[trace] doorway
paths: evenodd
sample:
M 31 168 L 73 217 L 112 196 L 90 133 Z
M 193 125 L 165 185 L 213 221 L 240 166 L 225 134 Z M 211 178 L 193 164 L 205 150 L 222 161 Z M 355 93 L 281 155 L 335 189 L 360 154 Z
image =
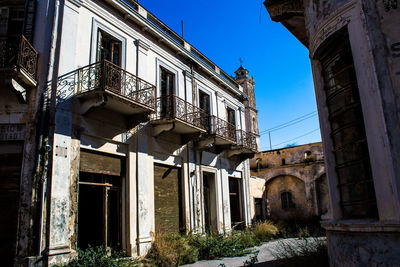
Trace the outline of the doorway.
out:
M 211 232 L 218 233 L 217 208 L 217 200 L 215 182 L 215 174 L 208 172 L 203 172 L 203 195 L 204 217 L 204 227 L 206 232 Z
M 0 254 L 2 257 L 2 263 L 5 266 L 12 266 L 15 254 L 17 235 L 18 216 L 20 197 L 20 184 L 21 168 L 23 157 L 23 142 L 0 142 L 0 207 L 2 213 L 0 217 Z
M 243 223 L 242 216 L 242 207 L 241 202 L 242 204 L 241 197 L 242 199 L 241 190 L 241 179 L 233 177 L 229 177 L 229 189 L 230 203 L 231 221 L 232 227 L 238 226 L 239 225 Z
M 79 176 L 78 215 L 78 247 L 85 250 L 89 245 L 93 247 L 101 246 L 121 249 L 121 239 L 122 235 L 121 231 L 122 223 L 121 209 L 122 201 L 122 176 L 121 172 L 122 168 L 122 159 L 116 157 L 95 153 L 81 152 L 81 168 Z

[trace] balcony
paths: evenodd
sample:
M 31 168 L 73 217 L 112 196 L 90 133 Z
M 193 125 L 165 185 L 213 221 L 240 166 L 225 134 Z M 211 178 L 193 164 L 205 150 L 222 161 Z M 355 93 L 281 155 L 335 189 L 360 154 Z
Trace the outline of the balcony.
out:
M 231 149 L 228 153 L 228 157 L 240 156 L 241 160 L 242 160 L 253 157 L 256 152 L 258 151 L 257 144 L 257 137 L 255 134 L 247 132 L 241 130 L 237 130 L 237 143 L 231 147 Z
M 148 120 L 150 113 L 154 112 L 154 108 L 155 86 L 147 82 L 124 70 L 120 67 L 106 60 L 83 67 L 59 77 L 57 81 L 57 101 L 59 102 L 74 96 L 80 101 L 80 114 L 84 114 L 94 107 L 103 107 L 123 115 L 127 115 L 136 123 Z
M 181 135 L 181 143 L 186 143 L 191 140 L 198 138 L 202 133 L 206 133 L 207 119 L 206 113 L 201 109 L 174 95 L 168 95 L 156 99 L 156 111 L 151 122 L 153 126 L 153 136 L 158 136 L 164 132 L 172 132 Z
M 26 88 L 36 87 L 37 83 L 37 73 L 38 53 L 24 36 L 8 36 L 0 37 L 0 71 L 3 78 L 1 82 L 5 82 L 9 85 L 26 101 L 25 97 L 26 95 Z
M 218 154 L 226 150 L 229 150 L 232 145 L 236 144 L 237 140 L 236 129 L 234 125 L 226 121 L 215 116 L 209 116 L 208 125 L 207 123 L 208 133 L 203 139 L 199 141 L 198 146 L 199 149 L 206 149 Z

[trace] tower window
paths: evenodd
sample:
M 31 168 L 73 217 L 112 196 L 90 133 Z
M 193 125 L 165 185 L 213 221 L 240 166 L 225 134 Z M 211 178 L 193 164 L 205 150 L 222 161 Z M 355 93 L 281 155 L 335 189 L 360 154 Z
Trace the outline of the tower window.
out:
M 377 208 L 368 148 L 357 80 L 347 28 L 339 31 L 328 40 L 318 52 L 317 58 L 320 60 L 322 67 L 322 75 L 324 79 L 324 88 L 326 95 L 326 103 L 329 114 L 329 120 L 331 127 L 331 135 L 336 166 L 335 167 L 338 179 L 338 185 L 340 192 L 341 200 L 340 202 L 344 218 L 348 219 L 361 218 L 377 218 Z

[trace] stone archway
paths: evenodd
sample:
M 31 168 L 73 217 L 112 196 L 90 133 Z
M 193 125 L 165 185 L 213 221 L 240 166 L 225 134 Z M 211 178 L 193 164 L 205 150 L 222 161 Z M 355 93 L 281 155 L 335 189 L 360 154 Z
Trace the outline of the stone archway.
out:
M 305 191 L 306 191 L 305 182 L 301 179 L 292 175 L 278 175 L 270 178 L 266 181 L 265 192 L 267 203 L 267 214 L 269 218 L 276 220 L 284 220 L 296 217 L 296 218 L 307 217 L 313 212 L 309 207 Z

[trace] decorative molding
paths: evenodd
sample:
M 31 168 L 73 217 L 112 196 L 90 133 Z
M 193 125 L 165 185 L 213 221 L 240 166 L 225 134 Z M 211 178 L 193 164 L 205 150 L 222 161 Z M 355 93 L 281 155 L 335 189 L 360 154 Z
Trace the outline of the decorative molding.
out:
M 301 0 L 286 0 L 284 1 L 265 1 L 265 6 L 269 13 L 272 20 L 278 22 L 289 17 L 294 16 L 303 16 L 304 14 L 304 10 L 303 1 Z
M 349 24 L 351 21 L 352 16 L 351 11 L 355 8 L 356 2 L 351 2 L 332 14 L 330 17 L 318 26 L 318 29 L 311 39 L 309 49 L 311 58 L 313 58 L 316 51 L 321 44 L 329 37 L 335 32 Z
M 136 43 L 139 47 L 140 48 L 146 51 L 148 51 L 150 49 L 150 45 L 149 45 L 142 40 L 138 39 L 137 38 Z
M 79 8 L 82 6 L 83 2 L 83 0 L 67 0 Z

